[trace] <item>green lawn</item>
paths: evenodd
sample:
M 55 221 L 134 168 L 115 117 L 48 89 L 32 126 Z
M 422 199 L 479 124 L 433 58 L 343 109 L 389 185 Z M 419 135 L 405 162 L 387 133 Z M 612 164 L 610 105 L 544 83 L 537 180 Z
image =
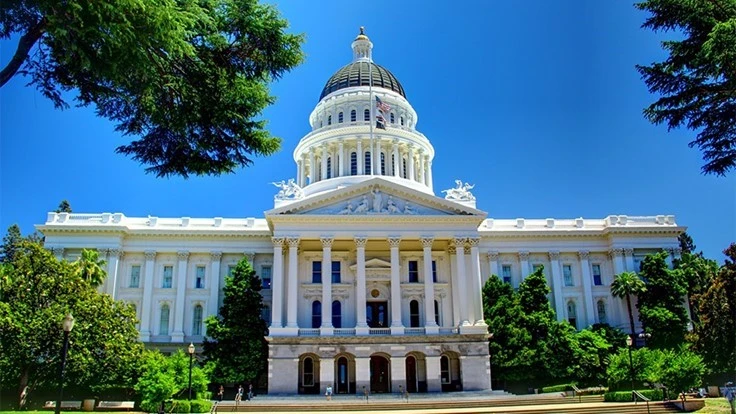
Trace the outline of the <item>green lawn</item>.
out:
M 705 398 L 705 407 L 701 410 L 697 411 L 697 413 L 702 414 L 728 414 L 731 412 L 727 400 L 724 398 Z

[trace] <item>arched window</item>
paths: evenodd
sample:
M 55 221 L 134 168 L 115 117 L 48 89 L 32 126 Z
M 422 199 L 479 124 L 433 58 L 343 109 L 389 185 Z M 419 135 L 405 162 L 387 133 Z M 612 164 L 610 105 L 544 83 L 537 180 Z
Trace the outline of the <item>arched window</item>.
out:
M 370 121 L 370 111 L 369 109 L 365 109 L 364 112 L 364 121 Z
M 577 329 L 576 318 L 576 306 L 574 301 L 569 301 L 567 304 L 568 317 L 568 321 L 571 325 Z
M 314 386 L 314 362 L 311 357 L 306 357 L 303 361 L 302 386 Z
M 341 308 L 341 304 L 338 300 L 332 302 L 332 324 L 334 328 L 340 328 L 342 327 Z
M 321 302 L 319 301 L 314 301 L 312 304 L 312 328 L 320 328 L 322 324 L 321 315 L 322 312 L 321 307 Z
M 396 162 L 395 155 L 393 154 L 391 154 L 391 170 L 393 175 L 395 175 L 396 167 Z
M 331 157 L 328 157 L 327 160 L 327 177 L 325 178 L 332 178 L 332 161 Z
M 400 118 L 400 125 L 403 126 L 404 126 L 404 118 L 402 115 Z
M 407 171 L 407 159 L 405 158 L 402 159 L 403 174 L 402 178 L 408 178 Z
M 202 306 L 198 304 L 194 307 L 192 325 L 192 335 L 202 335 L 202 328 L 203 310 Z
M 327 121 L 327 125 L 331 125 L 332 121 L 332 119 L 331 115 L 328 115 Z
M 169 335 L 169 327 L 170 309 L 168 304 L 163 304 L 161 308 L 160 320 L 159 331 L 159 335 Z
M 350 121 L 352 122 L 356 122 L 357 118 L 356 110 L 352 109 L 350 113 Z
M 365 151 L 365 155 L 364 172 L 365 175 L 370 175 L 371 171 L 371 152 L 369 151 Z
M 343 112 L 339 112 L 338 115 L 338 123 L 343 123 Z
M 410 326 L 413 327 L 419 327 L 420 322 L 419 321 L 419 306 L 418 301 L 414 300 L 413 299 L 410 303 Z
M 380 155 L 380 160 L 381 164 L 380 165 L 381 171 L 381 175 L 386 175 L 385 160 L 385 155 L 386 154 L 382 153 Z
M 395 116 L 393 112 L 391 113 L 390 114 L 390 123 L 393 124 L 395 123 Z
M 353 175 L 357 175 L 357 156 L 356 152 L 351 152 L 350 159 L 350 174 Z
M 440 323 L 440 318 L 439 305 L 438 301 L 435 300 L 434 303 L 434 312 L 435 322 L 439 327 Z
M 598 318 L 598 322 L 601 323 L 607 323 L 606 306 L 604 301 L 600 299 L 597 303 Z
M 441 376 L 441 384 L 450 384 L 451 380 L 450 373 L 450 364 L 449 359 L 446 355 L 442 355 L 440 360 Z

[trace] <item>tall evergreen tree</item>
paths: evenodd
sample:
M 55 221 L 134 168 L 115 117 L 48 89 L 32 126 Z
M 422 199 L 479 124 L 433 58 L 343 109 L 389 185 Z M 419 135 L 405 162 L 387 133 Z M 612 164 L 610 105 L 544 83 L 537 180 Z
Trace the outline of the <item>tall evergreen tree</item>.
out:
M 687 232 L 682 232 L 678 237 L 678 241 L 683 254 L 688 253 L 695 254 L 696 247 L 692 238 Z
M 57 213 L 72 213 L 72 209 L 70 203 L 65 199 L 61 201 L 59 205 L 55 211 Z
M 0 246 L 0 263 L 4 263 L 12 261 L 15 254 L 18 248 L 19 243 L 21 242 L 23 238 L 21 234 L 21 230 L 17 224 L 12 224 L 8 229 L 6 234 L 3 238 L 2 243 Z
M 211 316 L 206 319 L 207 335 L 204 342 L 204 355 L 207 360 L 214 362 L 213 380 L 217 382 L 240 383 L 255 381 L 266 372 L 267 365 L 268 349 L 265 337 L 268 332 L 267 323 L 262 318 L 263 303 L 261 293 L 261 282 L 247 259 L 243 258 L 233 270 L 231 276 L 226 277 L 225 281 L 223 305 L 220 309 L 218 317 Z
M 684 340 L 688 322 L 687 312 L 683 303 L 684 297 L 687 291 L 686 284 L 681 272 L 670 270 L 666 261 L 667 253 L 663 251 L 646 256 L 641 265 L 641 276 L 646 282 L 646 290 L 639 295 L 638 307 L 641 321 L 646 331 L 652 335 L 647 345 L 662 348 L 674 348 L 680 345 Z

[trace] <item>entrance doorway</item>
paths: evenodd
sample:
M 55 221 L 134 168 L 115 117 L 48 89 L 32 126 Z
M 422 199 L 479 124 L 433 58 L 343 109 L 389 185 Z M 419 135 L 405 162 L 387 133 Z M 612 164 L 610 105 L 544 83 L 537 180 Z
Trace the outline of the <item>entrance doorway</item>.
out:
M 405 365 L 406 371 L 406 388 L 409 393 L 416 393 L 418 388 L 417 387 L 417 370 L 416 357 L 409 355 L 411 356 L 406 357 L 406 361 Z
M 383 301 L 384 302 L 366 302 L 366 321 L 369 327 L 374 328 L 385 328 L 389 327 L 388 318 L 388 311 L 387 302 Z
M 340 357 L 337 361 L 337 377 L 336 375 L 337 388 L 336 393 L 350 393 L 350 385 L 349 370 L 348 359 L 345 357 Z
M 371 393 L 386 393 L 390 392 L 390 380 L 389 376 L 390 368 L 388 359 L 381 356 L 372 356 L 370 362 L 370 377 Z

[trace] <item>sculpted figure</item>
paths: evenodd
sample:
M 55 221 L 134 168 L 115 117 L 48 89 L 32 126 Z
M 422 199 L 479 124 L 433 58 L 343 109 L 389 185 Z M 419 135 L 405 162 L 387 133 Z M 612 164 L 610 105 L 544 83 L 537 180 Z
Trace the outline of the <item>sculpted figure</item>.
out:
M 457 187 L 446 190 L 441 191 L 446 194 L 445 199 L 449 200 L 466 201 L 471 201 L 475 200 L 475 198 L 470 191 L 475 186 L 468 183 L 464 183 L 460 180 L 455 180 L 456 186 Z
M 353 207 L 352 202 L 348 202 L 345 208 L 338 213 L 338 214 L 345 215 L 349 215 L 353 213 Z
M 393 199 L 389 194 L 387 201 L 387 210 L 389 214 L 396 214 L 400 213 L 400 211 Z
M 368 201 L 367 196 L 364 195 L 360 203 L 353 212 L 357 214 L 360 213 L 365 213 L 369 211 L 369 205 Z
M 300 199 L 304 197 L 303 191 L 293 178 L 290 178 L 286 183 L 283 179 L 279 182 L 272 182 L 272 184 L 280 189 L 278 193 L 276 194 L 275 199 L 280 200 L 291 200 Z
M 415 214 L 415 213 L 411 206 L 409 202 L 407 202 L 405 203 L 404 214 L 411 215 Z
M 382 206 L 382 195 L 380 191 L 376 188 L 375 187 L 372 191 L 373 199 L 373 212 L 377 213 L 381 212 Z

